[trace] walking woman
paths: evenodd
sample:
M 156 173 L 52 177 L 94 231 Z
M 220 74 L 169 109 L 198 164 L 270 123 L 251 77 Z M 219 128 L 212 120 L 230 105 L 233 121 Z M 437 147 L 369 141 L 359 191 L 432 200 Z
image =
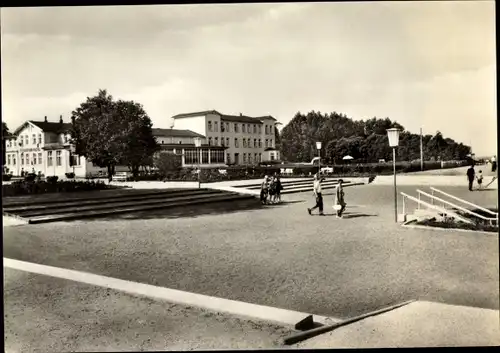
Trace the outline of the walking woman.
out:
M 346 206 L 346 203 L 344 198 L 345 194 L 343 188 L 343 181 L 344 180 L 340 179 L 337 186 L 336 190 L 334 206 L 334 209 L 337 210 L 337 218 L 342 218 L 342 215 L 345 210 Z
M 323 208 L 322 185 L 323 184 L 321 184 L 323 180 L 318 173 L 314 177 L 313 190 L 316 200 L 316 204 L 314 207 L 310 208 L 307 209 L 309 214 L 312 215 L 312 211 L 317 208 L 319 208 L 319 215 L 324 216 L 323 209 Z
M 281 183 L 280 178 L 279 176 L 276 176 L 276 181 L 275 179 L 276 187 L 276 199 L 278 203 L 281 202 L 281 190 L 283 190 L 283 187 Z
M 262 204 L 266 204 L 267 202 L 268 191 L 269 187 L 268 182 L 268 176 L 266 175 L 261 185 L 261 187 L 260 200 Z

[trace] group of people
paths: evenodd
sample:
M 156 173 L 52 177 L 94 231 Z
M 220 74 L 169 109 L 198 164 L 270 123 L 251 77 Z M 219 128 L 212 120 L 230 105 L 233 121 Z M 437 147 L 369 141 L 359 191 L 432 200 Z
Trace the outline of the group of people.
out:
M 316 204 L 311 208 L 306 209 L 310 215 L 312 215 L 312 211 L 318 208 L 319 212 L 319 215 L 324 216 L 323 207 L 322 184 L 324 178 L 318 174 L 315 174 L 314 178 L 313 191 L 316 200 Z M 343 187 L 343 180 L 339 179 L 335 194 L 333 207 L 336 212 L 336 218 L 343 218 L 343 213 L 346 208 L 345 195 Z
M 279 175 L 275 175 L 271 177 L 266 175 L 261 185 L 260 200 L 262 204 L 277 203 L 281 202 L 281 190 L 284 190 L 280 180 Z
M 478 189 L 482 189 L 483 177 L 482 170 L 479 170 L 478 174 L 477 175 L 474 168 L 474 164 L 472 164 L 467 171 L 468 187 L 469 191 L 473 191 L 473 187 L 474 181 L 476 181 L 478 186 Z M 496 172 L 496 159 L 492 159 L 492 172 Z M 493 177 L 492 182 L 491 180 L 490 185 L 496 178 L 497 177 Z

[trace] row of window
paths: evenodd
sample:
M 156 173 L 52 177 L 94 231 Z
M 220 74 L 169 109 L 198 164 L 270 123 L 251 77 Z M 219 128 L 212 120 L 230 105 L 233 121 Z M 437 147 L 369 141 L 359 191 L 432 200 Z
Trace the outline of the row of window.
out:
M 201 150 L 201 164 L 209 164 L 209 159 L 211 164 L 224 164 L 224 151 L 220 150 L 210 150 L 212 151 L 205 150 Z M 200 164 L 200 154 L 198 150 L 194 149 L 184 149 L 185 159 L 185 164 Z M 208 157 L 210 152 L 210 158 Z
M 15 139 L 9 139 L 7 142 L 7 147 L 16 147 L 17 143 L 21 146 L 28 146 L 30 142 L 29 135 L 23 135 L 18 137 L 19 141 L 17 142 Z M 32 134 L 31 145 L 35 146 L 36 144 L 41 145 L 42 143 L 42 134 Z M 68 143 L 70 138 L 69 135 L 64 135 L 64 143 Z
M 230 147 L 230 138 L 221 137 L 219 146 L 219 138 L 217 137 L 214 138 L 210 137 L 208 139 L 208 143 L 211 147 L 213 145 L 215 146 Z M 249 139 L 243 138 L 242 141 L 242 148 L 262 148 L 262 143 L 261 139 L 253 139 L 253 146 L 252 143 L 252 139 L 248 138 Z M 265 147 L 273 147 L 273 139 L 265 139 Z M 239 148 L 240 146 L 238 138 L 234 138 L 234 147 Z
M 253 153 L 255 154 L 249 153 L 243 153 L 243 163 L 247 163 L 250 164 L 255 163 L 259 163 L 262 159 L 262 154 L 260 153 Z M 235 152 L 234 159 L 231 159 L 231 154 L 227 152 L 227 163 L 229 164 L 233 162 L 238 163 L 239 163 L 238 156 L 237 152 L 236 154 Z
M 23 166 L 35 165 L 39 165 L 43 164 L 43 160 L 42 153 L 32 153 L 31 156 L 28 152 L 21 155 L 20 165 Z M 16 155 L 7 154 L 7 165 L 16 166 Z M 53 166 L 53 151 L 47 151 L 47 166 Z M 62 166 L 62 151 L 56 151 L 56 166 Z M 76 155 L 72 155 L 72 165 L 79 166 L 80 164 L 80 157 Z
M 244 133 L 262 134 L 262 125 L 259 124 L 241 123 L 241 132 Z M 212 121 L 208 121 L 208 132 L 219 132 L 218 121 L 214 121 L 212 125 Z M 230 132 L 230 122 L 220 122 L 220 132 Z M 273 125 L 264 125 L 265 130 L 265 134 L 273 134 L 273 128 L 272 130 Z M 240 123 L 233 123 L 233 130 L 236 134 L 240 132 Z

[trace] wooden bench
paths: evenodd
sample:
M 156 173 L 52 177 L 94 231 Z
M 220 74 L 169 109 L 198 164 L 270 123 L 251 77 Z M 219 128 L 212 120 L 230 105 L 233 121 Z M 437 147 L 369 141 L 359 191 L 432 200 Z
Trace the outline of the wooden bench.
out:
M 113 175 L 113 181 L 119 181 L 126 182 L 127 180 L 127 172 L 118 172 Z

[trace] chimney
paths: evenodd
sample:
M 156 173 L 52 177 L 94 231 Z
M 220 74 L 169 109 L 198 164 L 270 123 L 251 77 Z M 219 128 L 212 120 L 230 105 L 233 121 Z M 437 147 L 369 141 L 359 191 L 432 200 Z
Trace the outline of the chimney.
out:
M 62 115 L 60 115 L 60 118 L 59 123 L 63 123 Z
M 48 122 L 47 116 L 44 117 L 44 122 Z

